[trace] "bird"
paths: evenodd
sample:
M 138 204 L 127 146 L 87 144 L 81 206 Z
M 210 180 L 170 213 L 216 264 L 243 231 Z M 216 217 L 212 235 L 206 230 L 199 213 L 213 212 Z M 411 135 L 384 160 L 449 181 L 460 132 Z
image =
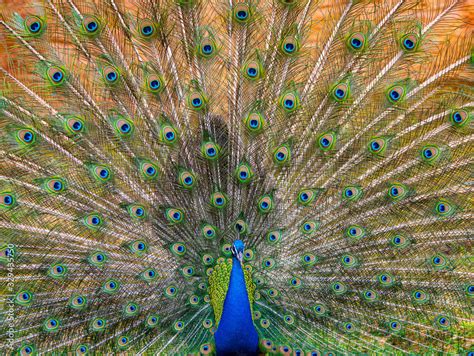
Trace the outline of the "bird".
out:
M 472 3 L 464 0 L 226 0 L 30 0 L 19 3 L 5 1 L 0 11 L 0 274 L 2 354 L 37 355 L 84 355 L 107 354 L 140 355 L 473 355 L 473 183 L 474 71 Z

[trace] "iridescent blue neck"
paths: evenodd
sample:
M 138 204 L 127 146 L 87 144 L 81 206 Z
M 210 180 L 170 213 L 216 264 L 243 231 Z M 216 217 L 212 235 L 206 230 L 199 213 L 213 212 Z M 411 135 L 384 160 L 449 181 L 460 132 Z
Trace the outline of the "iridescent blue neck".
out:
M 246 287 L 244 275 L 240 261 L 234 255 L 229 287 L 224 303 L 223 313 L 215 336 L 217 355 L 230 355 L 234 354 L 245 355 L 256 355 L 258 347 L 258 335 L 253 323 L 250 305 Z

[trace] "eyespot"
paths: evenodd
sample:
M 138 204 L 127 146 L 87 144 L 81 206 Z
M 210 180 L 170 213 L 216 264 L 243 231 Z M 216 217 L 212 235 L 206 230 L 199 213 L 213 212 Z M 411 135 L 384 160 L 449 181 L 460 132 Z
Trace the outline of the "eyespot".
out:
M 260 343 L 263 347 L 263 348 L 267 350 L 271 350 L 273 346 L 273 342 L 269 339 L 264 339 L 260 341 Z
M 335 148 L 336 142 L 336 134 L 333 132 L 322 133 L 318 138 L 318 143 L 319 147 L 323 152 L 327 152 L 328 151 Z
M 43 325 L 43 330 L 47 332 L 57 332 L 60 326 L 60 322 L 58 319 L 54 318 L 48 318 L 44 320 Z
M 214 262 L 214 258 L 209 254 L 204 254 L 201 259 L 203 264 L 207 266 L 212 265 Z
M 179 242 L 178 242 L 171 245 L 170 250 L 173 254 L 179 257 L 183 257 L 186 252 L 186 247 L 183 243 Z
M 102 75 L 104 79 L 107 84 L 113 84 L 117 83 L 120 76 L 119 72 L 115 67 L 111 66 L 106 66 L 102 71 Z
M 74 135 L 84 132 L 85 127 L 83 119 L 79 117 L 75 116 L 67 118 L 64 121 L 64 126 L 66 130 L 69 134 Z
M 32 302 L 33 298 L 33 294 L 30 292 L 26 290 L 20 290 L 15 296 L 14 303 L 21 306 L 25 306 L 29 305 Z
M 55 194 L 60 193 L 65 191 L 67 186 L 65 180 L 61 178 L 50 178 L 45 181 L 43 185 L 44 188 L 47 192 Z
M 269 213 L 273 208 L 273 200 L 271 196 L 269 195 L 264 195 L 260 197 L 257 203 L 259 213 Z
M 289 285 L 294 288 L 301 288 L 302 284 L 302 282 L 300 278 L 296 277 L 292 277 L 289 282 Z
M 116 343 L 120 350 L 121 348 L 122 350 L 127 348 L 130 341 L 129 337 L 124 335 L 125 336 L 120 336 L 116 338 Z
M 181 187 L 185 189 L 191 189 L 195 186 L 196 180 L 195 175 L 190 171 L 185 170 L 181 170 L 178 176 L 178 182 Z
M 345 322 L 343 325 L 343 330 L 348 333 L 351 333 L 355 331 L 355 325 L 351 322 Z
M 400 45 L 402 49 L 406 52 L 411 52 L 415 51 L 418 47 L 419 43 L 419 36 L 415 34 L 411 33 L 412 34 L 407 34 L 403 36 L 400 40 Z
M 212 58 L 217 52 L 217 46 L 215 40 L 211 37 L 206 37 L 201 40 L 197 47 L 197 54 L 202 58 Z
M 103 252 L 102 252 L 99 251 L 92 254 L 88 257 L 88 262 L 93 265 L 97 267 L 101 267 L 102 266 L 106 263 L 108 259 L 107 255 Z
M 73 295 L 69 300 L 69 305 L 72 309 L 81 310 L 79 309 L 84 309 L 87 305 L 87 299 L 85 296 L 79 295 Z
M 315 189 L 304 189 L 300 191 L 298 195 L 298 203 L 302 205 L 306 206 L 310 204 L 314 201 L 318 194 L 318 191 Z
M 340 281 L 336 281 L 331 284 L 331 289 L 335 295 L 341 295 L 347 292 L 348 288 L 346 284 L 344 282 Z
M 436 270 L 442 270 L 448 267 L 448 261 L 446 257 L 441 254 L 437 253 L 429 259 L 429 261 L 432 267 Z
M 176 286 L 172 285 L 166 287 L 164 291 L 165 296 L 168 298 L 173 298 L 177 296 L 178 290 Z
M 123 308 L 123 313 L 125 317 L 135 316 L 135 315 L 139 314 L 140 310 L 140 308 L 138 304 L 133 302 L 128 302 Z
M 395 282 L 395 278 L 391 275 L 388 273 L 382 273 L 377 276 L 378 283 L 379 282 L 382 287 L 389 287 L 393 286 Z
M 158 275 L 155 269 L 151 268 L 149 268 L 145 270 L 140 274 L 140 278 L 146 282 L 150 283 L 151 282 L 155 280 L 158 276 Z
M 278 165 L 283 165 L 289 162 L 291 158 L 291 153 L 290 149 L 288 145 L 280 145 L 273 153 L 273 158 L 274 162 Z
M 210 319 L 207 319 L 203 320 L 202 324 L 204 328 L 209 329 L 213 326 L 213 321 Z
M 341 262 L 343 266 L 343 267 L 350 268 L 356 267 L 358 265 L 358 261 L 357 258 L 352 255 L 348 254 L 341 256 Z
M 144 161 L 146 162 L 141 162 L 140 167 L 140 171 L 144 179 L 151 180 L 156 179 L 158 176 L 158 167 L 155 163 L 148 162 Z
M 62 84 L 65 80 L 66 76 L 64 70 L 57 66 L 53 66 L 49 68 L 48 67 L 47 74 L 48 78 L 51 84 L 55 85 L 56 86 Z
M 222 253 L 226 256 L 231 256 L 232 252 L 232 245 L 230 243 L 226 243 L 222 245 L 221 249 Z M 219 259 L 218 262 L 219 264 Z
M 193 276 L 195 274 L 195 270 L 193 266 L 188 265 L 181 268 L 181 273 L 183 276 L 188 278 Z
M 210 199 L 210 203 L 214 208 L 221 209 L 227 206 L 228 200 L 227 196 L 224 193 L 220 192 L 216 192 L 212 194 Z
M 261 319 L 260 322 L 260 326 L 265 329 L 267 329 L 270 325 L 270 321 L 267 319 Z
M 104 330 L 106 327 L 106 320 L 101 318 L 96 318 L 91 321 L 91 329 L 96 332 Z
M 94 35 L 99 33 L 101 29 L 101 25 L 97 18 L 94 16 L 85 16 L 82 22 L 82 26 L 86 34 L 90 35 Z
M 250 8 L 248 4 L 243 3 L 239 3 L 234 6 L 233 11 L 232 10 L 234 20 L 235 20 L 239 23 L 245 23 L 249 21 L 251 16 Z
M 98 214 L 95 213 L 87 215 L 83 218 L 83 222 L 86 227 L 90 229 L 95 230 L 99 229 L 103 224 L 103 220 L 101 216 Z
M 243 255 L 245 261 L 250 261 L 254 260 L 255 256 L 255 251 L 251 249 L 245 249 Z
M 438 146 L 434 145 L 427 145 L 422 148 L 421 153 L 421 157 L 423 161 L 429 164 L 434 164 L 438 162 L 441 157 L 441 150 Z
M 324 304 L 318 303 L 313 308 L 314 311 L 317 316 L 322 316 L 327 314 L 328 313 L 328 309 L 327 308 Z
M 32 344 L 25 344 L 18 348 L 17 350 L 17 354 L 23 356 L 32 355 L 36 355 L 36 349 L 34 345 Z
M 300 49 L 300 43 L 296 36 L 286 36 L 282 41 L 280 46 L 280 50 L 281 50 L 283 54 L 290 55 L 295 55 Z
M 204 142 L 201 147 L 201 152 L 203 157 L 209 160 L 217 160 L 219 157 L 220 152 L 220 148 L 216 143 L 212 142 Z
M 113 279 L 109 279 L 104 283 L 102 287 L 102 291 L 108 294 L 112 294 L 116 293 L 119 289 L 120 288 L 120 284 L 117 280 Z
M 178 137 L 177 134 L 176 130 L 170 125 L 166 125 L 162 128 L 161 133 L 161 135 L 162 141 L 168 144 L 174 144 L 177 140 Z
M 399 201 L 406 197 L 408 194 L 408 188 L 404 185 L 399 183 L 395 183 L 395 184 L 390 185 L 388 189 L 388 196 L 394 201 Z
M 244 123 L 248 131 L 252 134 L 257 134 L 262 132 L 265 125 L 266 124 L 263 115 L 259 112 L 250 112 L 244 119 Z
M 369 152 L 376 155 L 382 156 L 385 151 L 387 147 L 387 141 L 385 138 L 381 137 L 375 137 L 370 140 L 368 146 Z
M 17 257 L 17 250 L 16 246 L 10 243 L 11 244 L 6 244 L 0 245 L 0 263 L 7 263 L 12 259 L 16 259 Z M 1 197 L 1 192 L 0 195 Z M 1 204 L 0 207 L 1 209 Z
M 300 99 L 297 93 L 293 91 L 289 92 L 287 92 L 280 96 L 279 101 L 280 106 L 282 107 L 284 111 L 288 113 L 292 113 L 293 112 L 299 108 L 300 100 Z
M 464 126 L 469 122 L 471 117 L 467 111 L 462 109 L 457 109 L 459 110 L 453 110 L 450 114 L 449 119 L 453 126 L 459 128 Z
M 405 236 L 401 234 L 395 234 L 390 240 L 391 245 L 396 248 L 404 248 L 410 245 L 410 239 L 409 239 Z
M 308 266 L 309 267 L 315 265 L 318 261 L 317 257 L 313 254 L 309 253 L 305 253 L 301 258 L 301 262 L 304 266 Z
M 143 205 L 136 204 L 132 204 L 127 206 L 127 210 L 129 214 L 132 218 L 138 219 L 142 219 L 146 218 L 147 214 L 146 210 Z
M 27 32 L 31 35 L 37 36 L 41 34 L 43 32 L 44 28 L 44 23 L 42 19 L 37 16 L 32 15 L 28 16 L 27 16 L 24 22 L 24 25 Z
M 211 344 L 209 343 L 205 343 L 200 346 L 200 353 L 204 355 L 208 355 L 212 353 L 213 352 L 213 348 Z
M 94 178 L 100 182 L 105 182 L 109 181 L 112 177 L 110 170 L 107 166 L 103 165 L 94 165 L 92 166 L 91 167 L 91 172 Z
M 332 98 L 336 101 L 339 102 L 345 101 L 349 96 L 350 94 L 350 87 L 348 83 L 338 83 L 332 88 L 331 93 Z
M 88 353 L 90 349 L 88 345 L 84 344 L 79 344 L 75 349 L 75 355 L 78 356 L 86 356 Z
M 366 236 L 366 232 L 365 229 L 358 225 L 350 225 L 346 230 L 346 236 L 355 241 L 360 239 Z
M 421 290 L 414 290 L 416 291 L 412 292 L 412 299 L 413 303 L 417 304 L 421 304 L 425 303 L 429 301 L 429 296 L 425 291 Z
M 200 302 L 200 297 L 196 295 L 191 295 L 188 300 L 189 301 L 189 305 L 194 306 L 198 306 Z
M 148 316 L 146 320 L 146 326 L 149 328 L 153 328 L 157 326 L 159 321 L 159 316 L 155 314 L 152 314 Z
M 291 347 L 286 345 L 285 345 L 278 347 L 279 354 L 283 356 L 293 355 Z M 290 325 L 292 324 L 287 324 Z
M 156 34 L 156 27 L 154 22 L 148 19 L 145 19 L 141 20 L 138 27 L 140 36 L 147 39 L 154 37 Z
M 207 224 L 206 224 L 202 226 L 201 231 L 202 232 L 202 236 L 207 239 L 212 239 L 216 237 L 216 229 L 213 225 Z
M 184 213 L 181 209 L 173 208 L 167 208 L 165 212 L 165 217 L 167 221 L 171 224 L 178 224 L 183 222 L 184 220 Z
M 312 234 L 313 233 L 319 228 L 320 224 L 319 222 L 315 221 L 306 221 L 300 226 L 300 230 L 303 234 L 308 235 Z
M 187 99 L 189 108 L 196 111 L 202 110 L 205 106 L 207 102 L 207 100 L 201 92 L 192 92 L 188 97 Z
M 348 201 L 356 201 L 361 197 L 363 192 L 361 188 L 358 186 L 351 185 L 345 187 L 342 193 L 342 199 Z
M 21 129 L 16 132 L 16 138 L 17 142 L 25 146 L 29 146 L 33 145 L 36 141 L 37 136 L 35 132 L 34 131 L 30 129 L 24 128 L 25 129 Z
M 255 81 L 256 80 L 263 78 L 264 74 L 264 69 L 262 63 L 258 60 L 251 60 L 247 62 L 246 62 L 242 68 L 242 72 L 245 78 Z
M 131 252 L 136 254 L 141 255 L 147 252 L 148 248 L 148 246 L 146 242 L 142 240 L 135 240 L 129 244 L 129 248 Z
M 66 265 L 60 263 L 56 263 L 52 265 L 51 265 L 48 270 L 48 275 L 53 278 L 58 279 L 63 278 L 65 277 L 67 273 L 67 269 Z
M 405 97 L 406 93 L 406 91 L 404 87 L 400 85 L 394 85 L 390 87 L 389 87 L 386 92 L 386 96 L 390 103 L 394 104 L 400 101 Z
M 266 240 L 271 244 L 275 244 L 281 241 L 282 237 L 282 231 L 280 230 L 271 230 L 273 231 L 269 231 L 266 236 Z
M 182 331 L 184 329 L 185 325 L 186 324 L 182 321 L 176 321 L 173 326 L 173 329 L 177 332 Z
M 8 191 L 2 191 L 4 192 L 0 192 L 0 209 L 7 210 L 11 209 L 12 208 L 16 205 L 16 198 L 14 194 L 12 192 Z
M 375 290 L 369 289 L 370 290 L 365 290 L 362 294 L 364 300 L 368 302 L 374 302 L 378 300 L 378 294 Z
M 164 88 L 164 81 L 162 77 L 160 75 L 156 74 L 151 74 L 146 77 L 145 86 L 147 88 L 145 89 L 151 93 L 158 94 L 162 92 Z
M 346 42 L 347 47 L 351 50 L 356 51 L 360 51 L 364 49 L 366 41 L 366 38 L 364 34 L 360 33 L 352 33 L 348 38 Z
M 449 329 L 451 325 L 451 321 L 450 320 L 447 316 L 443 315 L 440 315 L 436 317 L 435 322 L 435 326 L 441 329 L 445 330 Z
M 262 267 L 267 270 L 272 270 L 275 266 L 275 260 L 272 258 L 265 258 L 262 263 Z
M 453 215 L 455 212 L 455 207 L 448 200 L 441 198 L 436 202 L 435 207 L 435 212 L 438 216 L 443 217 L 447 217 Z
M 134 127 L 133 122 L 127 119 L 122 118 L 115 121 L 114 124 L 115 129 L 118 135 L 122 137 L 127 137 L 131 136 L 134 130 Z
M 241 235 L 245 235 L 248 231 L 248 225 L 246 221 L 240 218 L 234 223 L 234 230 Z
M 249 164 L 245 163 L 240 163 L 235 172 L 235 175 L 238 182 L 242 184 L 246 184 L 250 182 L 252 179 L 254 174 Z

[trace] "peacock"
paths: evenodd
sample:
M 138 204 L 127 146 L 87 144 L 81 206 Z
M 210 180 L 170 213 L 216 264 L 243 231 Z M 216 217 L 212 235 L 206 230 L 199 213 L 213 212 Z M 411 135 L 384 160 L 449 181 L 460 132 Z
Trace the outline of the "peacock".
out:
M 467 0 L 42 0 L 2 1 L 0 11 L 0 354 L 5 355 L 391 355 L 474 355 L 473 191 L 474 135 L 474 96 L 473 3 Z

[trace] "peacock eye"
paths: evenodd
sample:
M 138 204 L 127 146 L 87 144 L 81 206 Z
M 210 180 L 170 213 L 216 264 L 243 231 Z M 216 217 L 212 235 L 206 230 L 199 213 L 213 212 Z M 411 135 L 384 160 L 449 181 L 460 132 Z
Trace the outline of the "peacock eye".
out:
M 365 35 L 361 33 L 352 33 L 348 38 L 346 44 L 349 49 L 350 50 L 355 52 L 360 51 L 364 48 L 366 41 Z
M 402 48 L 405 52 L 413 52 L 418 48 L 419 44 L 419 36 L 415 34 L 411 33 L 404 35 L 400 40 L 400 44 Z
M 300 104 L 300 98 L 297 92 L 295 91 L 286 91 L 280 96 L 279 101 L 280 106 L 283 108 L 284 112 L 288 113 L 289 114 L 294 112 L 299 108 Z
M 83 30 L 87 36 L 91 36 L 96 35 L 100 32 L 100 23 L 98 19 L 94 16 L 85 16 L 82 22 L 82 26 Z

